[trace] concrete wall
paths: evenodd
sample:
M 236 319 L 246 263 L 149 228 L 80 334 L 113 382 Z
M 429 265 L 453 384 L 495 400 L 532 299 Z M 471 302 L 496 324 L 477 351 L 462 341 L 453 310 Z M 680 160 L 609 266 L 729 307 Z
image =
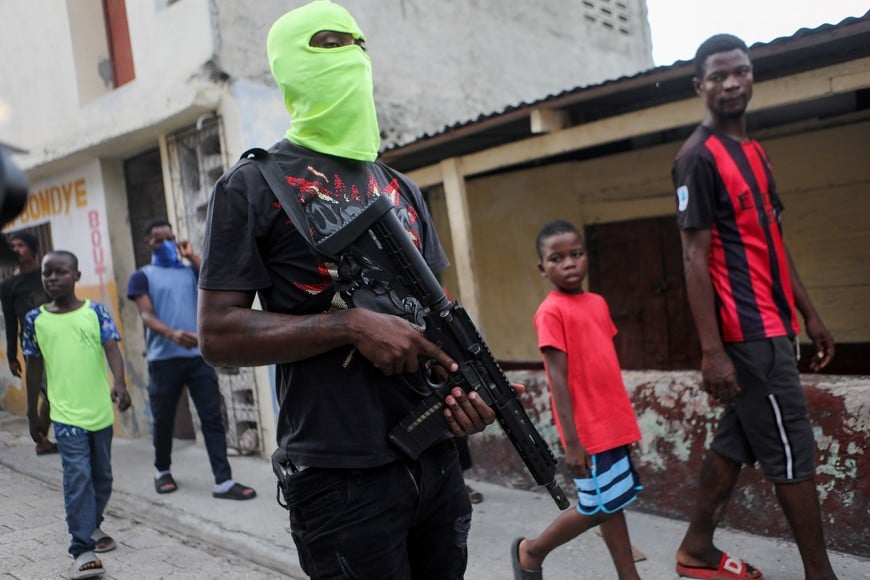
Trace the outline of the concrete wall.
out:
M 678 143 L 581 162 L 561 164 L 470 180 L 467 184 L 477 271 L 483 307 L 479 319 L 492 350 L 502 359 L 539 360 L 532 321 L 534 310 L 551 286 L 537 274 L 534 238 L 541 223 L 554 218 L 569 218 L 579 226 L 674 214 L 674 204 L 669 172 Z M 865 266 L 870 260 L 870 224 L 870 174 L 865 161 L 870 153 L 870 121 L 804 133 L 786 130 L 758 136 L 770 154 L 784 206 L 785 237 L 803 279 L 820 312 L 839 342 L 870 341 L 870 270 Z M 645 488 L 636 509 L 686 518 L 694 494 L 693 486 L 720 412 L 698 388 L 698 372 L 623 372 L 644 437 L 637 451 L 637 463 Z M 828 542 L 832 548 L 868 556 L 868 521 L 868 425 L 870 421 L 870 377 L 803 376 L 803 381 L 817 440 L 818 483 Z M 744 471 L 724 525 L 782 537 L 790 535 L 771 488 L 756 469 Z M 474 475 L 497 483 L 525 488 L 535 487 L 513 449 L 497 427 L 469 438 L 475 462 Z M 524 406 L 559 458 L 562 454 L 552 417 L 544 372 L 509 372 L 511 379 L 530 385 Z M 447 251 L 451 251 L 443 192 L 435 187 L 429 193 L 430 205 Z M 443 279 L 452 295 L 458 290 L 454 271 L 447 269 Z
M 123 168 L 119 160 L 103 160 L 100 164 L 106 189 L 109 194 L 106 199 L 108 222 L 107 226 L 110 240 L 113 268 L 116 281 L 117 318 L 124 331 L 122 344 L 127 382 L 132 404 L 129 410 L 118 417 L 124 431 L 117 433 L 130 437 L 148 436 L 152 418 L 147 400 L 146 386 L 149 384 L 144 333 L 137 307 L 127 297 L 127 281 L 135 269 L 133 241 L 129 226 L 127 199 L 125 195 Z
M 534 238 L 540 225 L 556 217 L 571 220 L 580 228 L 587 224 L 619 221 L 647 217 L 673 215 L 674 207 L 670 169 L 679 144 L 669 144 L 593 160 L 542 167 L 467 181 L 468 200 L 482 307 L 479 320 L 495 354 L 504 359 L 539 359 L 532 323 L 534 311 L 551 286 L 537 272 Z M 870 122 L 866 122 L 805 133 L 759 136 L 771 158 L 780 195 L 786 207 L 784 215 L 785 238 L 802 279 L 823 319 L 839 342 L 870 342 L 870 244 L 865 243 L 870 237 L 870 172 L 865 161 L 870 157 Z M 428 196 L 443 244 L 451 251 L 443 191 L 435 187 Z M 455 295 L 458 287 L 452 268 L 443 275 L 448 289 Z
M 764 141 L 772 162 L 776 179 L 785 205 L 784 226 L 785 237 L 802 279 L 820 313 L 838 341 L 847 342 L 870 342 L 870 220 L 870 170 L 866 161 L 870 156 L 870 121 L 834 129 L 811 133 L 805 136 L 783 137 Z
M 445 0 L 434 2 L 423 0 L 345 0 L 340 3 L 352 13 L 367 37 L 367 48 L 373 62 L 376 102 L 386 142 L 405 143 L 412 137 L 525 100 L 534 100 L 566 89 L 634 73 L 652 66 L 651 47 L 645 0 L 624 0 L 624 22 L 613 16 L 630 33 L 605 28 L 599 1 L 591 10 L 573 0 L 535 0 L 524 2 Z M 265 53 L 265 40 L 270 24 L 288 9 L 302 5 L 304 1 L 259 0 L 255 13 L 247 4 L 229 0 L 214 0 L 220 32 L 218 64 L 232 79 L 245 78 L 273 86 Z M 586 17 L 594 13 L 597 20 L 593 23 Z
M 264 41 L 270 24 L 285 11 L 305 3 L 301 0 L 264 0 L 253 6 L 231 0 L 186 0 L 182 2 L 126 2 L 135 79 L 122 87 L 96 86 L 105 74 L 107 48 L 99 20 L 99 0 L 34 0 L 26 3 L 0 2 L 0 22 L 20 24 L 7 27 L 2 40 L 0 127 L 5 140 L 31 151 L 21 162 L 25 169 L 41 170 L 45 165 L 104 145 L 112 155 L 132 155 L 153 144 L 160 127 L 171 130 L 193 122 L 199 114 L 221 108 L 223 99 L 240 98 L 239 108 L 266 112 L 265 119 L 236 118 L 269 129 L 249 131 L 247 126 L 231 128 L 241 136 L 251 132 L 261 145 L 271 143 L 286 130 L 287 116 L 274 117 L 272 110 L 282 106 L 267 66 Z M 369 38 L 368 46 L 374 62 L 376 94 L 385 142 L 407 141 L 410 137 L 546 94 L 636 72 L 653 66 L 645 0 L 590 1 L 591 7 L 569 0 L 504 3 L 496 0 L 425 2 L 421 0 L 347 0 L 344 4 L 355 15 Z M 230 94 L 221 91 L 225 77 L 243 86 Z M 606 17 L 602 10 L 616 10 Z
M 0 73 L 3 85 L 0 94 L 7 110 L 0 118 L 3 139 L 31 152 L 20 161 L 26 169 L 115 140 L 120 140 L 112 152 L 119 155 L 124 149 L 132 153 L 143 149 L 135 133 L 144 127 L 160 124 L 189 107 L 193 102 L 211 103 L 206 94 L 211 81 L 202 71 L 214 51 L 210 3 L 206 0 L 186 0 L 161 9 L 153 2 L 127 2 L 127 14 L 136 79 L 98 99 L 81 102 L 77 85 L 81 80 L 75 75 L 78 67 L 99 67 L 98 55 L 89 63 L 76 63 L 76 46 L 96 42 L 92 36 L 73 36 L 71 32 L 66 4 L 55 0 L 36 0 L 29 2 L 0 2 L 0 22 L 20 24 L 5 27 L 2 43 L 4 53 Z
M 45 223 L 50 224 L 53 249 L 72 251 L 78 258 L 81 277 L 76 286 L 77 296 L 101 302 L 109 308 L 123 338 L 125 320 L 120 315 L 120 305 L 123 299 L 119 293 L 113 257 L 112 238 L 114 204 L 109 193 L 115 184 L 96 160 L 45 180 L 33 182 L 24 211 L 4 228 L 5 233 Z M 10 377 L 7 383 L 8 387 L 0 401 L 0 406 L 23 415 L 26 411 L 26 398 L 23 382 Z M 119 416 L 119 423 L 126 433 L 138 433 L 136 420 L 128 414 Z M 8 369 L 5 359 L 1 365 Z M 5 335 L 0 341 L 5 343 Z
M 715 431 L 722 408 L 709 405 L 707 396 L 698 388 L 700 373 L 689 372 L 624 371 L 623 376 L 637 415 L 643 439 L 635 450 L 634 462 L 645 488 L 632 509 L 688 519 L 704 454 Z M 870 463 L 865 450 L 870 448 L 870 377 L 835 377 L 820 375 L 803 375 L 802 380 L 815 432 L 817 451 L 817 487 L 819 492 L 827 543 L 829 548 L 870 557 L 870 521 L 867 517 Z M 760 534 L 786 538 L 791 535 L 771 487 L 757 468 L 744 468 L 722 525 Z M 536 485 L 499 427 L 494 426 L 468 439 L 475 464 L 471 471 L 475 477 L 512 487 L 535 489 Z M 508 372 L 511 380 L 529 385 L 523 401 L 529 415 L 560 461 L 560 479 L 568 495 L 577 494 L 562 462 L 563 454 L 553 422 L 545 374 L 541 372 Z

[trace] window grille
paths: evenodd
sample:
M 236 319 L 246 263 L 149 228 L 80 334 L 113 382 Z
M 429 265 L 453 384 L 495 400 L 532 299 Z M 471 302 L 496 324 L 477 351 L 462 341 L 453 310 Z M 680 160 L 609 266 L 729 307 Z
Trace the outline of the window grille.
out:
M 167 136 L 167 152 L 169 161 L 171 192 L 176 218 L 176 235 L 191 241 L 196 252 L 201 252 L 209 197 L 215 184 L 227 167 L 221 119 L 216 115 L 200 118 L 196 125 Z M 252 368 L 218 367 L 217 371 L 222 399 L 228 447 L 242 454 L 254 453 L 262 449 L 262 433 L 260 428 L 257 396 Z M 194 416 L 194 421 L 198 423 L 198 417 Z

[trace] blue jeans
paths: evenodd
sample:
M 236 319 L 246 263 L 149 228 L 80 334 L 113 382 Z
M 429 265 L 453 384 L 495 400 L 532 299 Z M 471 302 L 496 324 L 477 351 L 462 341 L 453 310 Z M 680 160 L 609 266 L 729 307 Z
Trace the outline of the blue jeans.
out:
M 360 580 L 461 580 L 467 564 L 467 538 L 470 528 L 472 511 L 453 441 L 449 440 L 428 450 L 416 461 L 396 461 L 380 467 L 365 469 L 327 469 L 311 467 L 290 475 L 286 500 L 290 514 L 291 533 L 298 552 L 302 569 L 314 580 L 354 578 Z
M 63 469 L 63 483 L 64 501 L 68 530 L 72 537 L 68 552 L 75 558 L 84 552 L 94 550 L 95 544 L 91 537 L 93 531 L 100 526 L 103 520 L 103 512 L 111 495 L 113 479 L 111 467 L 111 445 L 113 434 L 112 425 L 95 433 L 78 429 L 61 429 L 56 425 L 55 432 Z
M 155 452 L 155 468 L 159 471 L 170 470 L 175 416 L 179 399 L 186 384 L 200 420 L 201 429 L 215 482 L 219 484 L 232 478 L 231 470 L 227 457 L 227 444 L 221 409 L 221 396 L 215 370 L 200 357 L 166 359 L 149 362 L 150 385 L 148 389 L 153 421 L 153 444 Z

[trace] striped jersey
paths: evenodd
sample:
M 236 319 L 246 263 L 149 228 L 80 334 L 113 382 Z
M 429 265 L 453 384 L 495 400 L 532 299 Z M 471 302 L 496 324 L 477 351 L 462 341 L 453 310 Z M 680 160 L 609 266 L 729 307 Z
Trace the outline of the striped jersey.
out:
M 753 140 L 741 142 L 699 125 L 677 154 L 672 171 L 673 182 L 676 189 L 677 221 L 680 228 L 710 230 L 712 235 L 709 268 L 716 299 L 716 306 L 723 342 L 740 342 L 783 336 L 795 336 L 799 331 L 780 220 L 783 206 L 778 196 L 767 154 L 758 142 Z

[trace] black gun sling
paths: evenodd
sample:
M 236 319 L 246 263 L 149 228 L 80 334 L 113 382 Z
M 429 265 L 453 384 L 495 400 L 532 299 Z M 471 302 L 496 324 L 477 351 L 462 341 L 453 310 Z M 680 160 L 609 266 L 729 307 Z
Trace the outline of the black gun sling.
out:
M 345 244 L 341 244 L 340 239 L 353 238 L 366 228 L 361 223 L 354 224 L 354 229 L 343 228 L 330 236 L 331 240 L 326 244 L 318 244 L 313 238 L 308 227 L 306 217 L 297 199 L 291 195 L 283 173 L 274 158 L 267 150 L 260 148 L 251 148 L 244 152 L 239 158 L 253 161 L 295 227 L 307 242 L 317 253 L 334 260 L 338 257 L 331 252 L 327 254 L 328 248 L 343 248 Z M 404 194 L 400 189 L 399 193 L 404 201 L 410 205 L 419 215 L 420 211 L 412 197 Z
M 271 154 L 267 150 L 260 148 L 251 148 L 243 153 L 239 159 L 250 159 L 258 169 L 296 229 L 307 243 L 319 254 L 324 254 L 318 248 L 310 232 L 305 215 L 296 199 L 291 194 L 283 173 Z M 333 285 L 317 294 L 308 297 L 298 305 L 290 312 L 299 314 L 328 310 L 335 292 L 335 287 Z M 332 256 L 327 256 L 332 260 Z

